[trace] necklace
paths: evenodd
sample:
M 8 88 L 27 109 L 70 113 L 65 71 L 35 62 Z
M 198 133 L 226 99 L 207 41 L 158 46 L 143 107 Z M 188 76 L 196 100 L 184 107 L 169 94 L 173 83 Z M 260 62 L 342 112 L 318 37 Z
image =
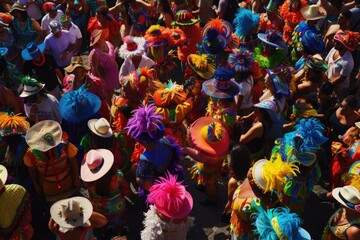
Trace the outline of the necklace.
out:
M 43 65 L 45 62 L 45 58 L 43 52 L 40 57 L 40 61 L 36 61 L 35 59 L 32 60 L 33 64 L 38 67 L 43 66 Z

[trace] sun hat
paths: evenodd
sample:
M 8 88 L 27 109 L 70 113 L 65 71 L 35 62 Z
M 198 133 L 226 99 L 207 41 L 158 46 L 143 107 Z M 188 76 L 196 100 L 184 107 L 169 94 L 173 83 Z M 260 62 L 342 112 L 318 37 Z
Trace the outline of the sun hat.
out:
M 262 209 L 262 206 L 254 206 L 257 211 L 252 216 L 255 220 L 252 224 L 255 228 L 254 233 L 259 235 L 259 239 L 281 239 L 304 240 L 311 240 L 310 234 L 304 229 L 300 227 L 302 221 L 299 216 L 295 213 L 291 213 L 289 208 L 285 207 L 270 208 L 266 210 Z
M 293 162 L 288 161 L 284 162 L 281 158 L 275 157 L 272 154 L 271 160 L 263 159 L 256 161 L 251 170 L 254 182 L 258 188 L 262 190 L 265 193 L 270 191 L 275 190 L 279 193 L 283 191 L 285 183 L 290 180 L 292 176 L 296 176 L 299 171 L 299 167 Z
M 13 113 L 9 114 L 5 112 L 0 112 L 0 137 L 3 137 L 15 135 L 21 135 L 26 134 L 27 131 L 30 127 L 30 125 L 25 116 L 20 116 L 20 114 L 16 114 L 14 115 Z
M 273 70 L 267 69 L 266 70 L 267 73 L 271 82 L 274 87 L 275 91 L 276 94 L 280 94 L 286 97 L 290 96 L 290 89 L 288 83 L 291 79 L 291 69 L 285 66 L 279 66 Z
M 101 119 L 90 119 L 87 124 L 88 124 L 89 129 L 95 134 L 99 136 L 104 138 L 108 138 L 112 136 L 113 134 L 110 124 L 107 119 L 103 118 L 99 118 Z
M 114 160 L 114 156 L 112 152 L 106 149 L 97 149 L 95 150 L 91 150 L 87 153 L 82 162 L 80 171 L 81 177 L 81 179 L 85 182 L 92 182 L 97 180 L 104 176 L 111 168 L 113 166 Z
M 239 47 L 240 45 L 241 40 L 240 39 L 235 33 L 232 33 L 230 38 L 228 39 L 226 49 L 225 47 L 224 51 L 229 52 L 230 52 L 234 49 Z
M 161 120 L 164 118 L 161 114 L 156 113 L 156 106 L 153 104 L 149 104 L 147 105 L 143 105 L 136 109 L 132 111 L 133 115 L 129 120 L 125 129 L 128 131 L 128 135 L 132 136 L 135 140 L 145 142 L 150 142 L 155 141 L 160 139 L 164 136 L 165 132 L 165 127 Z
M 213 77 L 216 67 L 216 63 L 214 58 L 213 55 L 205 54 L 190 54 L 187 59 L 187 61 L 191 69 L 202 78 L 206 80 L 207 80 Z
M 278 11 L 278 4 L 279 4 L 278 0 L 270 0 L 268 4 L 265 8 L 267 11 L 274 12 Z
M 78 196 L 79 197 L 74 197 L 60 200 L 56 202 L 51 206 L 50 211 L 51 218 L 58 224 L 62 231 L 62 232 L 66 232 L 68 230 L 78 227 L 88 227 L 92 225 L 89 220 L 93 212 L 93 207 L 91 203 L 87 198 Z
M 25 139 L 28 145 L 32 148 L 40 151 L 45 152 L 55 147 L 61 143 L 62 139 L 62 129 L 59 123 L 55 121 L 51 120 L 44 120 L 39 122 L 34 125 L 29 129 L 28 130 L 26 134 Z
M 272 120 L 272 121 L 276 121 L 277 105 L 275 101 L 268 99 L 266 99 L 254 105 L 254 107 L 259 108 L 267 110 L 266 111 L 269 115 Z
M 316 71 L 322 72 L 326 72 L 328 68 L 327 64 L 326 63 L 319 54 L 314 54 L 316 55 L 310 56 L 308 57 L 305 62 L 305 65 Z
M 62 25 L 66 23 L 71 23 L 70 17 L 65 14 L 61 16 L 59 20 L 61 26 Z
M 90 43 L 90 44 L 88 45 L 93 46 L 101 39 L 105 39 L 106 40 L 108 38 L 109 34 L 109 29 L 107 28 L 103 29 L 96 29 L 91 32 Z
M 27 61 L 32 60 L 36 58 L 41 55 L 44 51 L 45 47 L 45 43 L 42 43 L 38 45 L 36 43 L 32 42 L 30 43 L 28 43 L 25 49 L 22 50 L 22 58 Z
M 211 28 L 204 32 L 201 42 L 201 45 L 205 53 L 212 54 L 216 55 L 217 54 L 221 53 L 225 48 L 227 44 L 227 40 L 225 36 L 221 35 L 218 29 L 215 28 Z
M 23 76 L 21 79 L 22 85 L 23 83 L 23 88 L 20 92 L 19 98 L 20 97 L 25 98 L 36 94 L 40 92 L 45 86 L 45 84 L 39 83 L 36 79 L 32 78 L 28 75 L 27 76 Z
M 186 191 L 185 186 L 180 183 L 182 182 L 177 182 L 177 175 L 171 175 L 168 171 L 164 177 L 160 177 L 159 180 L 155 180 L 154 185 L 152 185 L 149 191 L 150 192 L 147 198 L 147 203 L 154 204 L 158 212 L 172 219 L 183 219 L 189 215 L 193 207 L 193 199 L 190 193 Z
M 124 59 L 131 58 L 135 56 L 140 56 L 144 54 L 145 50 L 145 44 L 146 42 L 144 37 L 140 37 L 126 36 L 123 40 L 124 43 L 121 46 L 118 53 L 119 53 L 119 57 Z
M 99 97 L 91 93 L 86 90 L 83 84 L 79 89 L 65 93 L 60 100 L 59 105 L 59 111 L 62 117 L 66 120 L 72 122 L 80 122 L 88 119 L 98 112 L 101 106 L 101 101 Z
M 231 24 L 228 22 L 219 18 L 213 18 L 203 27 L 202 32 L 203 36 L 208 35 L 205 33 L 211 29 L 217 29 L 220 35 L 224 36 L 227 40 L 229 40 L 233 32 L 233 28 Z
M 65 71 L 69 73 L 71 73 L 78 67 L 80 67 L 87 71 L 91 70 L 90 69 L 90 66 L 84 64 L 81 56 L 74 56 L 71 58 L 71 62 L 70 65 L 64 68 Z
M 360 193 L 358 189 L 353 186 L 346 186 L 342 187 L 336 188 L 332 190 L 332 196 L 340 203 L 344 206 L 351 209 L 358 211 L 360 211 Z
M 214 156 L 222 156 L 229 151 L 229 134 L 227 130 L 222 123 L 218 120 L 211 117 L 201 117 L 192 124 L 190 128 L 190 136 L 192 141 L 196 147 L 207 154 Z
M 302 16 L 307 20 L 318 20 L 326 17 L 327 15 L 327 14 L 326 10 L 322 7 L 318 5 L 310 5 L 303 7 L 301 10 Z
M 43 4 L 42 9 L 47 13 L 51 11 L 52 10 L 56 10 L 56 4 L 52 2 L 47 2 Z
M 61 26 L 59 22 L 55 20 L 52 20 L 49 25 L 49 29 L 51 33 L 53 33 L 58 32 L 62 30 Z
M 26 6 L 24 5 L 19 4 L 21 3 L 15 2 L 11 7 L 10 13 L 11 13 L 16 10 L 21 11 L 26 11 Z
M 190 11 L 184 10 L 179 10 L 176 14 L 174 19 L 171 24 L 173 25 L 171 26 L 188 26 L 193 25 L 199 22 L 200 20 L 196 18 L 192 15 Z
M 310 51 L 311 54 L 322 54 L 325 50 L 325 43 L 322 36 L 319 34 L 317 34 L 310 30 L 307 30 L 303 36 L 301 36 L 301 42 L 304 48 L 305 46 L 309 52 Z
M 6 47 L 0 47 L 0 57 L 4 57 L 7 53 L 8 52 L 8 48 Z
M 341 31 L 336 34 L 335 33 L 334 40 L 335 40 L 343 44 L 343 46 L 349 50 L 350 51 L 354 51 L 358 46 L 358 45 L 360 38 L 360 33 L 346 30 L 345 32 Z
M 206 81 L 202 83 L 202 88 L 205 93 L 209 96 L 216 98 L 231 98 L 238 94 L 240 90 L 238 85 L 234 80 L 230 80 L 234 77 L 234 73 L 231 69 L 225 68 L 217 68 L 214 73 L 214 78 Z
M 266 32 L 264 33 L 258 33 L 258 35 L 257 35 L 260 40 L 265 43 L 276 48 L 282 48 L 287 54 L 287 46 L 280 33 L 277 33 L 275 30 L 271 29 L 270 30 L 266 30 Z
M 0 180 L 1 180 L 3 184 L 5 184 L 8 176 L 8 172 L 5 166 L 1 165 L 0 166 Z M 0 189 L 1 191 L 1 187 Z
M 252 67 L 254 63 L 254 58 L 253 53 L 248 50 L 248 49 L 244 47 L 239 47 L 241 48 L 237 48 L 233 49 L 231 53 L 229 54 L 228 61 L 229 66 L 236 72 L 241 73 L 245 72 L 249 72 Z

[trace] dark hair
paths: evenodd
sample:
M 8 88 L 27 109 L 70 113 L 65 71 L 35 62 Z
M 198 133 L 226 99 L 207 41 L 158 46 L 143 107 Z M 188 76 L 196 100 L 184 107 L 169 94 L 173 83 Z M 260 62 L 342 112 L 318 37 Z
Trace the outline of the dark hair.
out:
M 324 82 L 320 85 L 319 90 L 320 92 L 326 95 L 331 95 L 333 93 L 334 89 L 334 85 L 330 82 Z
M 251 153 L 249 149 L 246 145 L 242 144 L 236 144 L 232 149 L 230 153 L 230 158 L 231 158 L 229 166 L 231 176 L 237 180 L 241 180 L 245 179 L 248 171 L 251 165 Z
M 262 117 L 263 115 L 263 121 L 264 119 L 266 123 L 270 125 L 268 125 L 270 129 L 271 125 L 272 127 L 273 122 L 268 111 L 262 108 L 255 107 L 255 109 L 258 109 L 261 113 Z
M 346 10 L 341 13 L 346 19 L 350 20 L 352 17 L 352 12 L 350 10 Z
M 165 12 L 169 14 L 170 14 L 171 18 L 174 19 L 174 16 L 170 6 L 168 0 L 160 0 L 159 3 L 161 4 L 164 11 Z
M 350 107 L 348 108 L 354 109 L 354 110 L 358 108 L 358 101 L 357 97 L 353 95 L 348 95 L 350 96 L 345 97 L 345 99 L 344 99 L 348 105 Z
M 101 148 L 105 149 L 112 150 L 113 145 L 114 141 L 114 136 L 112 136 L 108 138 L 104 138 L 95 134 L 92 134 L 90 139 L 91 147 L 95 149 L 99 149 Z
M 98 14 L 101 15 L 110 20 L 111 20 L 111 19 L 108 14 L 109 12 L 109 8 L 107 6 L 103 6 L 103 5 L 99 7 L 94 11 Z

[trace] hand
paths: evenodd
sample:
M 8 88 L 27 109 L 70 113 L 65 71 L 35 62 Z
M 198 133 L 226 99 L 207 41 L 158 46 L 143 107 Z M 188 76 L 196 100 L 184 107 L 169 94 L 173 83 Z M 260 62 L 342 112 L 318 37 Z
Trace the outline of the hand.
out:
M 69 53 L 67 52 L 69 51 L 67 51 L 63 52 L 60 56 L 60 60 L 64 61 L 67 57 Z

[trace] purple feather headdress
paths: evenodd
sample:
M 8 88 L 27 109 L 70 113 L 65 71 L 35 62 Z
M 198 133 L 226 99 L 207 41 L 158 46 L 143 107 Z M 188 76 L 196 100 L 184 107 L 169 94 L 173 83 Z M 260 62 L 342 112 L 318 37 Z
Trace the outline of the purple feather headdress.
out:
M 127 130 L 129 135 L 133 137 L 137 140 L 147 142 L 157 140 L 164 136 L 165 127 L 161 121 L 163 116 L 157 113 L 156 112 L 156 107 L 153 103 L 148 105 L 144 105 L 137 109 L 133 111 L 133 117 L 130 118 L 125 129 Z

